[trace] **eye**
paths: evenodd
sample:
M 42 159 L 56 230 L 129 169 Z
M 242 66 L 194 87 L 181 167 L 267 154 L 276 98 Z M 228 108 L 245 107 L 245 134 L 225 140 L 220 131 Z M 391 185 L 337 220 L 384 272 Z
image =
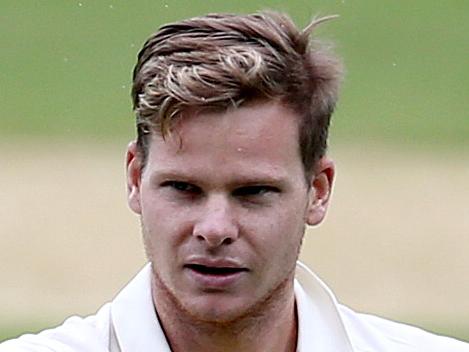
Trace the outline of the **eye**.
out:
M 201 189 L 198 187 L 192 184 L 186 182 L 180 181 L 164 181 L 161 186 L 164 187 L 168 187 L 182 193 L 193 194 L 197 194 L 201 193 Z
M 261 196 L 266 195 L 270 193 L 278 193 L 281 191 L 277 188 L 272 186 L 260 185 L 255 185 L 251 186 L 247 186 L 241 187 L 237 189 L 233 192 L 233 195 L 239 197 L 250 197 Z

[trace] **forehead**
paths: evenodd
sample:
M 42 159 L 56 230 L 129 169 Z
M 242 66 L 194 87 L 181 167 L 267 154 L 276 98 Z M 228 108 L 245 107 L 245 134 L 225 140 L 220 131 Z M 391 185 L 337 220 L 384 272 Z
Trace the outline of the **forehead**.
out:
M 299 147 L 298 117 L 292 110 L 277 102 L 262 102 L 231 109 L 225 112 L 187 113 L 181 117 L 173 127 L 171 134 L 164 139 L 158 135 L 154 135 L 150 146 L 148 162 L 158 167 L 183 167 L 190 169 L 209 168 L 238 173 L 242 172 L 271 171 L 296 172 L 298 168 L 302 169 Z

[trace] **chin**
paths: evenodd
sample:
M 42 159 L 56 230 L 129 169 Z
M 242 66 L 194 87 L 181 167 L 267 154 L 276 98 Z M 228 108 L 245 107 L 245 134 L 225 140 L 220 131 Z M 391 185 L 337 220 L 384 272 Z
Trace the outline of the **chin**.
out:
M 181 302 L 187 315 L 191 317 L 194 321 L 198 321 L 204 323 L 221 324 L 219 325 L 231 324 L 243 320 L 243 318 L 249 315 L 249 313 L 252 309 L 248 302 L 239 302 L 239 297 L 231 299 L 226 297 L 222 297 L 215 295 L 212 297 L 197 297 L 191 303 L 190 301 L 185 304 Z
M 188 292 L 181 288 L 177 289 L 165 283 L 161 278 L 158 272 L 154 270 L 152 286 L 154 298 L 158 297 L 162 306 L 170 307 L 177 312 L 176 316 L 190 320 L 194 323 L 209 323 L 223 325 L 232 323 L 241 320 L 252 310 L 251 306 L 255 306 L 255 302 L 247 302 L 246 297 L 242 297 L 238 294 L 234 295 L 212 292 Z

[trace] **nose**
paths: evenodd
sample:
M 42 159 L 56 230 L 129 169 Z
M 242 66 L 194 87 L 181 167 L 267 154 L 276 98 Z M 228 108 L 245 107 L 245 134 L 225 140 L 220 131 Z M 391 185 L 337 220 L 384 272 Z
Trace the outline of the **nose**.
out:
M 223 196 L 219 195 L 208 198 L 203 206 L 203 209 L 193 228 L 193 234 L 199 241 L 203 241 L 210 248 L 215 248 L 224 245 L 230 244 L 238 238 L 239 234 L 239 228 L 234 219 L 233 210 L 232 210 L 228 200 Z

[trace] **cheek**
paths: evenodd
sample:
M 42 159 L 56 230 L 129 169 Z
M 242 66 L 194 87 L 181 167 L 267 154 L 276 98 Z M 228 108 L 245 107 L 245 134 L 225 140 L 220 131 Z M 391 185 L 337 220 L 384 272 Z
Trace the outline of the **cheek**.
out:
M 146 232 L 145 240 L 150 247 L 153 253 L 158 252 L 162 257 L 170 253 L 177 254 L 176 249 L 185 241 L 190 237 L 192 225 L 191 224 L 191 214 L 188 212 L 179 208 L 175 208 L 171 202 L 165 202 L 154 195 L 153 197 L 142 197 L 142 207 L 141 220 Z
M 175 230 L 175 226 L 170 222 L 162 220 L 160 216 L 156 216 L 144 212 L 142 215 L 142 225 L 144 248 L 147 259 L 151 262 L 155 271 L 164 282 L 169 283 L 174 275 L 174 269 L 176 268 L 179 261 L 179 251 L 180 245 L 177 244 L 178 237 Z
M 292 211 L 288 211 L 283 214 L 282 219 L 282 226 L 280 226 L 282 233 L 278 234 L 280 235 L 279 242 L 283 245 L 284 251 L 284 256 L 290 259 L 293 258 L 296 260 L 301 245 L 305 230 L 304 213 L 304 207 L 296 207 L 298 208 L 291 207 Z
M 246 233 L 253 236 L 246 236 L 252 242 L 251 245 L 257 249 L 258 255 L 267 260 L 296 257 L 298 248 L 301 243 L 305 227 L 304 223 L 303 214 L 290 207 L 289 211 L 278 211 L 265 216 L 261 216 L 251 217 L 250 221 L 246 222 Z

